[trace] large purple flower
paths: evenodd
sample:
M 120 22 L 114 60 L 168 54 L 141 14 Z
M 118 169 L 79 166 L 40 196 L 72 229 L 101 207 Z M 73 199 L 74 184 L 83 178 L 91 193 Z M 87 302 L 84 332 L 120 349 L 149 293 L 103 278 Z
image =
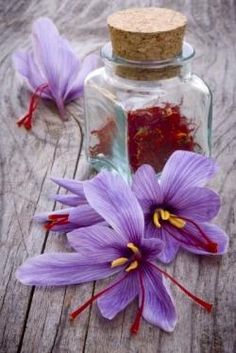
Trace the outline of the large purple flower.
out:
M 34 93 L 31 100 L 27 114 L 18 121 L 18 125 L 24 125 L 27 129 L 31 128 L 32 115 L 37 106 L 39 97 L 46 98 L 55 101 L 62 119 L 65 119 L 65 114 L 64 105 L 81 96 L 83 92 L 83 85 L 86 75 L 97 66 L 97 56 L 92 55 L 87 56 L 81 64 L 80 60 L 75 54 L 68 41 L 59 35 L 57 28 L 49 18 L 40 18 L 34 22 L 32 32 L 32 49 L 25 51 L 19 51 L 13 55 L 13 62 L 16 69 L 26 80 L 30 88 Z
M 138 331 L 141 317 L 167 331 L 172 331 L 176 323 L 176 311 L 168 288 L 165 283 L 163 274 L 175 283 L 190 297 L 210 312 L 211 305 L 194 296 L 185 289 L 169 275 L 163 271 L 153 262 L 161 252 L 163 247 L 161 241 L 154 238 L 144 239 L 144 219 L 142 210 L 135 196 L 128 185 L 117 175 L 107 172 L 103 172 L 90 181 L 85 182 L 84 189 L 86 197 L 91 206 L 103 217 L 112 228 L 99 225 L 78 229 L 68 234 L 68 240 L 77 253 L 64 253 L 44 254 L 29 260 L 18 269 L 17 278 L 23 283 L 29 285 L 65 285 L 74 284 L 101 279 L 109 276 L 116 275 L 115 280 L 106 288 L 95 295 L 71 314 L 72 320 L 97 299 L 101 313 L 105 318 L 112 319 L 138 296 L 139 302 L 139 308 L 131 329 L 134 334 Z
M 145 215 L 146 227 L 146 237 L 155 237 L 161 239 L 165 244 L 164 250 L 159 256 L 160 261 L 167 263 L 173 260 L 180 247 L 193 253 L 217 255 L 226 252 L 228 244 L 228 237 L 220 228 L 215 225 L 208 223 L 211 219 L 217 215 L 220 207 L 220 200 L 218 194 L 203 186 L 210 177 L 214 175 L 216 168 L 215 161 L 195 153 L 183 151 L 176 151 L 168 160 L 159 179 L 157 177 L 152 167 L 147 165 L 141 166 L 135 174 L 133 178 L 132 188 L 136 195 L 141 205 Z
M 105 224 L 104 219 L 89 205 L 85 196 L 83 186 L 84 182 L 76 180 L 59 178 L 51 178 L 56 184 L 70 192 L 69 194 L 63 195 L 58 194 L 52 197 L 54 200 L 59 202 L 67 206 L 71 206 L 68 208 L 64 208 L 60 210 L 38 214 L 32 218 L 39 223 L 43 224 L 45 229 L 50 230 L 57 232 L 69 232 L 77 228 L 90 226 L 98 223 Z

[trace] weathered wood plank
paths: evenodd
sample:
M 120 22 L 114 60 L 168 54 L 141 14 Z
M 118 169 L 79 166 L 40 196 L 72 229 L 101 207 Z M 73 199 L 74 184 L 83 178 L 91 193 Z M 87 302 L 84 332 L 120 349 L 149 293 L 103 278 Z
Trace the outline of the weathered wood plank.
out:
M 204 0 L 148 1 L 134 0 L 110 2 L 104 0 L 80 1 L 13 1 L 0 2 L 4 18 L 0 25 L 1 33 L 0 71 L 2 79 L 1 96 L 0 164 L 1 192 L 0 204 L 2 217 L 1 227 L 0 288 L 0 351 L 6 353 L 24 352 L 63 353 L 69 352 L 98 353 L 114 352 L 209 353 L 231 353 L 236 350 L 235 335 L 235 294 L 236 290 L 235 227 L 234 211 L 235 199 L 235 129 L 236 95 L 234 74 L 236 25 L 236 14 L 234 2 L 230 0 Z M 16 268 L 28 257 L 46 251 L 63 251 L 66 238 L 51 233 L 45 234 L 42 229 L 31 222 L 32 215 L 37 212 L 53 209 L 55 204 L 47 198 L 48 194 L 56 192 L 57 188 L 49 181 L 49 175 L 84 178 L 89 172 L 83 157 L 78 161 L 80 138 L 78 124 L 72 119 L 63 125 L 50 106 L 42 103 L 32 135 L 15 127 L 15 119 L 26 109 L 27 95 L 14 74 L 9 61 L 9 56 L 16 48 L 28 43 L 31 21 L 41 15 L 49 15 L 83 55 L 97 48 L 107 40 L 106 16 L 120 7 L 155 5 L 162 5 L 183 11 L 189 18 L 188 39 L 197 49 L 194 71 L 206 79 L 214 92 L 214 138 L 213 154 L 222 169 L 212 185 L 222 195 L 222 210 L 216 221 L 231 235 L 230 252 L 222 258 L 204 258 L 181 253 L 168 270 L 195 292 L 215 304 L 215 309 L 212 315 L 207 314 L 193 304 L 173 287 L 179 315 L 179 322 L 173 334 L 166 334 L 143 321 L 141 333 L 136 338 L 130 338 L 129 329 L 138 303 L 133 303 L 128 309 L 111 322 L 101 319 L 95 305 L 72 324 L 68 320 L 68 312 L 84 301 L 93 291 L 103 287 L 106 281 L 87 285 L 56 289 L 29 289 L 16 282 L 14 275 Z M 78 105 L 73 105 L 70 109 L 77 118 L 81 115 Z
M 14 352 L 23 332 L 28 309 L 34 290 L 19 285 L 14 278 L 14 273 L 18 265 L 30 255 L 37 254 L 43 251 L 48 236 L 31 222 L 31 218 L 34 213 L 53 208 L 53 202 L 48 200 L 47 195 L 57 191 L 49 179 L 50 175 L 65 175 L 73 177 L 77 160 L 78 148 L 80 140 L 78 126 L 74 121 L 67 122 L 66 127 L 47 110 L 48 123 L 43 124 L 39 122 L 32 135 L 28 135 L 23 131 L 16 129 L 13 118 L 11 126 L 3 124 L 2 138 L 7 140 L 4 145 L 10 147 L 9 140 L 11 139 L 14 146 L 11 151 L 4 147 L 2 158 L 6 161 L 3 168 L 4 193 L 3 198 L 4 221 L 2 228 L 2 240 L 1 263 L 4 270 L 0 275 L 3 275 L 2 284 L 7 283 L 7 290 L 1 313 L 3 317 L 1 321 L 3 338 L 2 348 L 7 352 Z M 41 129 L 37 129 L 41 124 Z M 38 132 L 38 136 L 34 135 Z

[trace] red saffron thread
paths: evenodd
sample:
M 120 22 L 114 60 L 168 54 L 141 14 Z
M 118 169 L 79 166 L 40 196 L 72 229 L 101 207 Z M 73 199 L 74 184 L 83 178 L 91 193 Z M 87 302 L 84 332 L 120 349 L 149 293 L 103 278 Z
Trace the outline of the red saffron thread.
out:
M 166 103 L 165 107 L 160 107 L 156 106 L 128 112 L 128 150 L 130 163 L 131 167 L 134 172 L 143 164 L 149 164 L 157 171 L 161 171 L 170 155 L 176 150 L 182 150 L 193 151 L 197 144 L 195 142 L 193 136 L 193 132 L 195 129 L 191 121 L 181 114 L 179 106 Z
M 73 320 L 82 312 L 89 306 L 98 298 L 108 291 L 113 288 L 117 285 L 123 280 L 127 277 L 128 274 L 127 274 L 124 276 L 119 280 L 112 285 L 102 290 L 96 294 L 94 295 L 89 299 L 81 306 L 77 309 L 71 313 L 69 315 L 71 320 Z
M 140 323 L 143 312 L 145 299 L 145 289 L 144 287 L 142 275 L 141 271 L 139 271 L 139 275 L 141 290 L 141 305 L 137 312 L 134 322 L 131 327 L 131 329 L 130 329 L 132 334 L 137 334 L 139 330 L 140 326 Z
M 191 120 L 184 116 L 180 111 L 180 106 L 167 103 L 161 107 L 157 106 L 134 110 L 127 112 L 127 138 L 129 162 L 133 173 L 143 164 L 149 164 L 158 172 L 162 170 L 170 155 L 176 150 L 194 151 L 196 147 L 201 148 L 194 140 L 194 133 L 196 130 L 196 125 L 191 122 Z M 89 150 L 91 157 L 95 157 L 100 154 L 110 157 L 112 153 L 113 140 L 117 137 L 117 128 L 115 118 L 108 118 L 104 125 L 99 129 L 91 131 L 91 141 L 95 137 L 97 141 L 95 145 L 91 146 Z
M 117 128 L 115 120 L 112 118 L 108 118 L 104 125 L 100 128 L 101 129 L 91 131 L 91 135 L 96 137 L 98 141 L 98 143 L 89 149 L 90 155 L 95 158 L 98 154 L 103 154 L 107 156 L 111 155 L 112 149 L 112 144 L 115 137 L 117 133 Z
M 205 243 L 200 239 L 198 238 L 194 240 L 194 241 L 199 243 L 200 247 L 212 253 L 217 253 L 218 249 L 218 244 L 210 240 L 209 238 L 197 223 L 190 219 L 182 216 L 178 216 L 185 221 L 190 223 L 195 226 L 207 243 Z M 187 235 L 189 236 L 189 235 L 182 227 L 181 232 L 182 232 Z
M 196 296 L 189 291 L 174 278 L 169 274 L 161 269 L 157 266 L 150 262 L 148 262 L 149 264 L 150 265 L 160 272 L 166 277 L 168 278 L 176 285 L 188 296 L 199 305 L 201 306 L 210 313 L 212 311 L 213 305 Z
M 39 99 L 40 99 L 43 92 L 48 86 L 48 84 L 43 84 L 39 86 L 38 86 L 32 96 L 30 100 L 30 102 L 28 110 L 26 114 L 21 118 L 17 121 L 17 124 L 20 128 L 22 125 L 28 130 L 30 130 L 32 127 L 32 122 L 33 114 L 37 107 L 39 103 Z
M 67 224 L 69 223 L 68 218 L 69 218 L 69 214 L 53 214 L 48 216 L 48 220 L 46 224 L 44 226 L 46 230 L 51 230 L 53 226 L 58 225 L 62 225 Z
M 170 232 L 169 228 L 165 228 L 165 229 L 168 233 L 170 235 L 175 239 L 180 242 L 186 245 L 189 245 L 189 242 L 185 240 L 178 237 L 174 234 L 171 232 Z M 190 237 L 189 241 L 190 241 L 190 245 L 197 246 L 198 243 L 195 240 L 193 243 L 193 239 Z M 190 234 L 186 233 L 188 236 L 189 238 L 189 235 Z M 183 232 L 183 229 L 180 230 Z

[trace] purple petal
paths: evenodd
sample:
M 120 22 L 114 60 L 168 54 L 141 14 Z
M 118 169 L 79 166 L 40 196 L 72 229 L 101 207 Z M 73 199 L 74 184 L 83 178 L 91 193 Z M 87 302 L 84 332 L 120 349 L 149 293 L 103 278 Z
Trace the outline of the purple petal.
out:
M 54 215 L 59 215 L 57 214 L 64 215 L 69 215 L 73 208 L 66 208 L 64 209 L 58 210 L 50 212 L 40 213 L 42 214 L 37 214 L 33 216 L 33 220 L 41 224 L 46 224 L 48 221 L 49 223 L 49 216 Z M 50 229 L 51 231 L 60 232 L 69 232 L 77 228 L 78 228 L 78 224 L 76 224 L 69 222 L 71 223 L 63 224 L 57 224 L 53 225 Z
M 161 275 L 150 266 L 145 268 L 143 279 L 145 291 L 145 298 L 143 316 L 147 321 L 159 327 L 168 332 L 170 332 L 174 330 L 177 320 L 177 316 L 175 308 L 170 292 L 164 279 Z
M 28 52 L 24 51 L 19 51 L 14 54 L 13 54 L 12 58 L 15 69 L 26 79 L 32 91 L 34 91 L 40 86 L 43 84 L 47 83 L 47 79 L 40 70 L 38 66 L 35 62 L 33 55 L 33 53 L 29 51 Z M 41 94 L 42 97 L 45 98 L 51 99 L 53 98 L 48 88 L 45 88 Z
M 146 221 L 144 237 L 147 238 L 158 238 L 159 236 L 158 230 L 157 228 L 152 221 L 151 217 L 149 220 L 149 217 Z
M 118 313 L 126 308 L 135 298 L 138 294 L 139 288 L 138 289 L 137 273 L 135 272 L 131 273 L 118 284 L 111 289 L 103 295 L 97 301 L 98 306 L 102 316 L 110 320 L 114 318 Z M 111 283 L 111 287 L 112 286 L 115 282 Z M 117 283 L 117 278 L 116 281 Z
M 84 81 L 89 72 L 90 72 L 98 67 L 98 56 L 94 54 L 91 54 L 86 57 L 83 60 L 81 69 L 77 76 L 70 82 L 67 88 L 67 90 L 64 96 L 64 101 L 68 102 L 72 101 L 77 98 L 83 94 L 83 89 Z
M 53 195 L 49 198 L 51 199 L 61 203 L 68 206 L 74 207 L 87 203 L 87 201 L 86 201 L 80 197 L 76 195 L 62 195 L 56 194 L 58 195 Z
M 55 232 L 63 233 L 67 233 L 72 231 L 77 228 L 78 228 L 78 225 L 71 223 L 68 223 L 64 224 L 57 224 L 50 227 L 50 231 Z M 47 229 L 46 226 L 45 228 Z
M 184 151 L 175 151 L 168 160 L 164 168 L 160 178 L 160 185 L 163 191 L 165 200 L 167 202 L 171 202 L 175 199 L 176 195 L 184 195 L 187 188 L 195 186 L 203 186 L 207 181 L 211 177 L 215 174 L 216 170 L 216 165 L 214 161 L 208 158 L 196 153 Z
M 81 227 L 85 227 L 93 225 L 97 223 L 104 222 L 104 220 L 89 204 L 85 204 L 74 208 L 70 211 L 69 220 L 72 223 L 76 224 Z
M 50 91 L 56 102 L 60 111 L 63 111 L 63 98 L 70 80 L 80 68 L 80 63 L 66 41 L 62 38 L 60 36 L 53 22 L 48 18 L 40 18 L 33 24 L 33 36 L 34 54 L 42 71 L 47 79 Z
M 73 223 L 66 223 L 68 224 L 56 225 L 53 226 L 49 229 L 54 232 L 67 233 L 73 231 L 73 230 L 78 228 L 78 225 Z
M 57 71 L 58 67 L 57 62 L 61 40 L 57 29 L 53 22 L 48 18 L 41 17 L 34 22 L 32 30 L 32 36 L 34 56 L 41 71 L 46 78 L 48 83 L 50 82 L 50 85 L 58 80 L 58 73 Z
M 141 205 L 145 213 L 149 211 L 151 205 L 156 204 L 161 204 L 163 201 L 163 194 L 158 182 L 157 176 L 154 170 L 151 166 L 147 165 L 142 165 L 144 166 L 139 167 L 135 174 L 133 175 L 132 188 L 136 196 L 141 203 Z
M 220 255 L 226 253 L 228 249 L 229 238 L 227 234 L 217 226 L 213 224 L 207 223 L 198 223 L 198 224 L 202 230 L 207 236 L 210 240 L 218 245 L 217 248 L 217 252 L 215 253 L 210 252 L 203 249 L 198 246 L 187 245 L 181 243 L 181 246 L 186 250 L 196 254 L 209 255 Z M 195 227 L 190 224 L 187 224 L 185 228 L 188 233 L 193 237 L 199 237 L 199 233 L 196 229 Z
M 61 37 L 54 23 L 48 18 L 41 17 L 34 22 L 32 32 L 32 39 L 33 51 L 23 52 L 16 53 L 13 57 L 14 66 L 27 80 L 33 91 L 43 84 L 48 85 L 39 96 L 54 100 L 57 106 L 62 119 L 66 120 L 65 103 L 66 103 L 82 95 L 84 80 L 88 73 L 92 70 L 97 67 L 98 57 L 94 55 L 90 55 L 86 57 L 81 65 L 79 60 L 76 56 L 68 41 Z
M 172 205 L 175 205 L 178 210 L 177 215 L 182 216 L 193 219 L 196 221 L 209 221 L 215 217 L 218 213 L 220 208 L 220 198 L 218 194 L 211 190 L 207 188 L 199 187 L 191 187 L 182 194 L 180 196 L 180 193 L 172 198 Z
M 117 268 L 113 269 L 107 264 L 98 264 L 94 265 L 89 263 L 85 259 L 81 259 L 78 254 L 70 253 L 52 253 L 48 254 L 43 254 L 27 260 L 23 265 L 19 267 L 16 273 L 16 278 L 25 285 L 38 285 L 43 286 L 48 285 L 55 286 L 75 284 L 91 281 L 108 277 L 119 271 Z
M 58 185 L 79 196 L 82 200 L 86 201 L 83 188 L 83 182 L 81 181 L 71 179 L 57 178 L 52 178 L 50 179 Z
M 164 247 L 164 243 L 159 239 L 151 238 L 147 239 L 143 239 L 142 244 L 142 255 L 146 260 L 153 261 L 157 259 L 157 257 L 159 257 L 161 252 L 162 252 Z
M 32 219 L 37 222 L 41 224 L 43 224 L 48 221 L 48 216 L 52 213 L 46 212 L 44 213 L 42 213 L 34 215 Z
M 62 215 L 66 215 L 70 213 L 73 209 L 74 208 L 64 208 L 66 209 L 62 209 L 49 212 L 46 212 L 34 215 L 32 219 L 39 223 L 44 223 L 48 221 L 48 217 L 51 215 L 55 215 L 59 214 Z
M 75 230 L 67 235 L 68 240 L 70 244 L 81 256 L 85 255 L 90 263 L 100 263 L 109 262 L 110 266 L 112 261 L 120 257 L 124 256 L 122 252 L 126 249 L 127 243 L 121 240 L 117 237 L 117 233 L 113 230 L 107 227 L 100 225 L 93 226 Z
M 142 210 L 134 194 L 121 176 L 112 174 L 111 172 L 103 171 L 90 181 L 85 182 L 84 185 L 85 196 L 92 207 L 106 220 L 108 224 L 129 242 L 133 242 L 139 244 L 143 234 L 144 228 L 144 219 Z
M 169 263 L 175 258 L 180 246 L 178 242 L 166 231 L 165 227 L 163 227 L 159 229 L 154 226 L 152 222 L 149 222 L 146 227 L 145 233 L 145 237 L 147 238 L 152 237 L 150 238 L 155 237 L 163 242 L 163 247 L 162 251 L 158 254 L 158 258 L 161 262 L 165 263 Z

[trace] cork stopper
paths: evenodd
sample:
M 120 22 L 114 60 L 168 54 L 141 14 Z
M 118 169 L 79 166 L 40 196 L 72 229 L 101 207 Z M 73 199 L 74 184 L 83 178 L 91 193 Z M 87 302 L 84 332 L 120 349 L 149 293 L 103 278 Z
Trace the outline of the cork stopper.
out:
M 187 20 L 185 16 L 179 12 L 163 8 L 135 8 L 119 11 L 113 14 L 108 17 L 108 24 L 114 55 L 130 60 L 138 61 L 163 60 L 175 57 L 181 52 L 184 34 L 186 26 Z

